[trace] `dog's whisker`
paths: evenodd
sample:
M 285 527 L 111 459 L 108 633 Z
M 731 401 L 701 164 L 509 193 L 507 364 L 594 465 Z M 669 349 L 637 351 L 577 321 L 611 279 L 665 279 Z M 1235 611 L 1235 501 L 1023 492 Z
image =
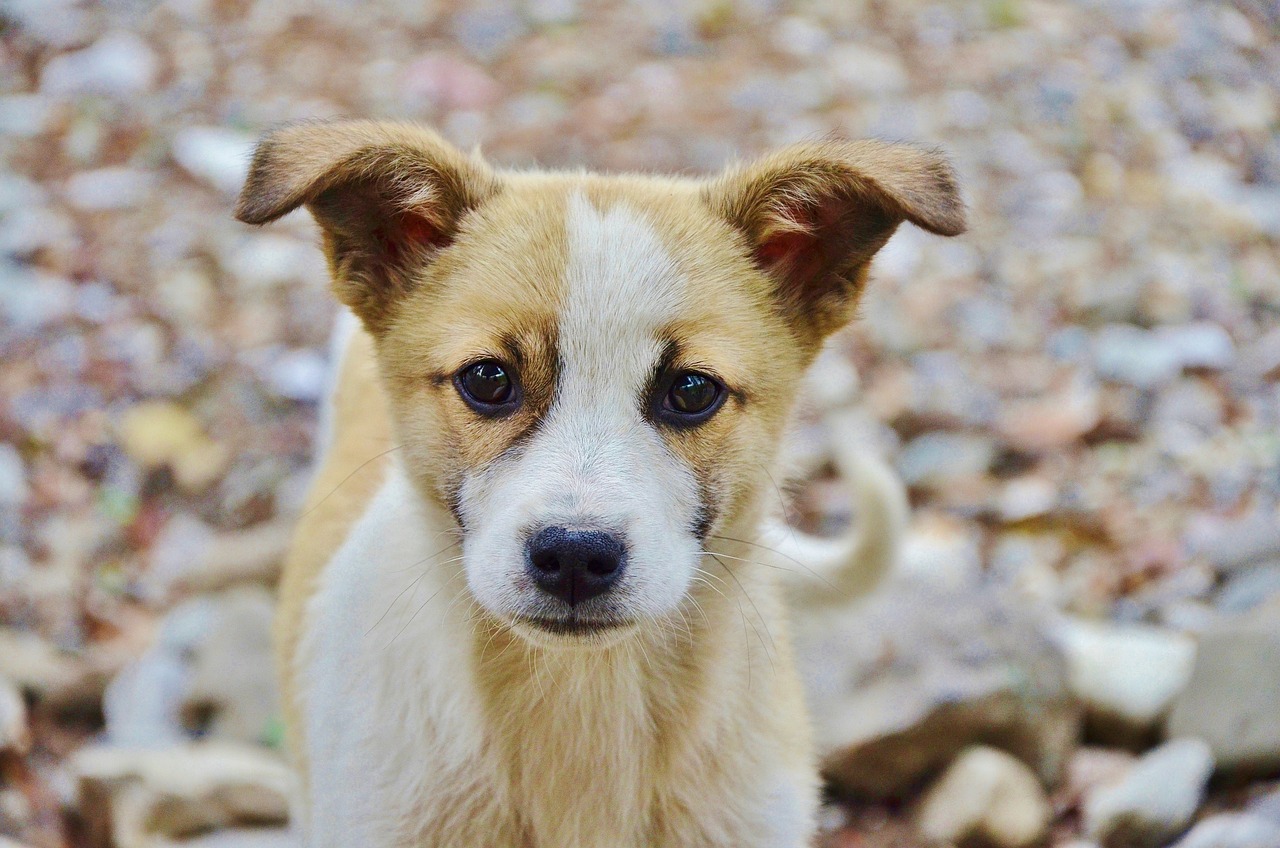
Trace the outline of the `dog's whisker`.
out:
M 410 618 L 409 618 L 383 650 L 389 649 L 399 637 L 409 626 L 416 618 L 419 613 L 436 597 L 448 587 L 448 585 L 462 572 L 458 572 L 449 577 L 422 605 L 418 607 Z
M 765 568 L 783 571 L 792 574 L 800 574 L 795 570 L 783 565 L 730 555 L 721 551 L 703 550 L 699 552 L 708 555 L 713 554 L 733 560 L 758 565 Z M 837 587 L 824 577 L 811 569 L 807 569 L 812 574 L 800 576 L 810 576 L 821 581 L 834 591 Z
M 369 464 L 405 446 L 403 444 L 399 444 L 378 453 L 363 462 L 342 479 L 335 487 L 311 507 L 299 516 L 299 520 L 308 516 L 322 505 L 334 494 Z
M 752 597 L 746 590 L 740 580 L 728 566 L 720 559 L 718 554 L 714 553 L 708 554 L 720 564 L 737 585 L 752 607 L 758 619 L 763 623 L 765 619 Z M 766 623 L 765 629 L 769 636 L 769 643 L 776 651 L 776 644 L 773 639 L 772 634 L 768 632 L 768 628 Z M 757 629 L 757 635 L 759 638 L 759 632 Z
M 837 588 L 834 584 L 807 564 L 774 548 L 757 542 L 720 535 L 712 534 L 710 538 L 747 545 L 768 551 L 792 562 L 804 569 L 814 578 L 822 582 L 832 589 Z M 775 564 L 771 567 L 781 568 L 783 567 Z
M 394 597 L 382 615 L 363 635 L 368 636 L 380 625 L 404 594 L 416 585 L 436 568 L 463 560 L 463 556 L 459 556 L 434 563 L 425 569 L 407 586 Z M 447 548 L 429 557 L 425 558 L 414 565 L 391 573 L 400 573 L 422 565 L 441 553 L 448 549 Z

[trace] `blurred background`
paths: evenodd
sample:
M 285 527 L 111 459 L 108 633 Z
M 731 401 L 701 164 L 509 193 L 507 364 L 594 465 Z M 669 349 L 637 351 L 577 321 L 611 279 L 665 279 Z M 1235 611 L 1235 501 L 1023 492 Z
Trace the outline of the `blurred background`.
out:
M 1254 848 L 1280 847 L 1280 94 L 1280 7 L 1272 0 L 782 2 L 341 0 L 2 0 L 0 21 L 0 846 L 287 846 L 280 726 L 268 644 L 273 584 L 307 478 L 333 309 L 312 223 L 301 212 L 262 232 L 237 224 L 230 215 L 255 135 L 278 121 L 345 116 L 415 118 L 502 164 L 704 172 L 778 144 L 833 132 L 938 143 L 955 159 L 971 209 L 971 233 L 945 242 L 904 227 L 877 260 L 861 321 L 831 345 L 798 427 L 796 448 L 816 471 L 789 496 L 793 521 L 820 533 L 853 521 L 844 490 L 824 461 L 831 439 L 858 439 L 890 459 L 911 491 L 915 517 L 900 571 L 863 608 L 800 639 L 834 800 L 823 812 L 824 844 L 842 848 L 944 844 Z

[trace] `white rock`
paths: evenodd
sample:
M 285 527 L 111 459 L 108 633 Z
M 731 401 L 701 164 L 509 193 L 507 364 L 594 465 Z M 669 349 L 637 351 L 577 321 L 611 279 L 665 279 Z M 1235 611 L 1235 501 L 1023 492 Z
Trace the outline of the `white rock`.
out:
M 136 34 L 126 31 L 113 31 L 104 35 L 90 47 L 55 57 L 46 64 L 41 75 L 40 84 L 42 93 L 69 96 L 98 95 L 124 97 L 149 91 L 154 84 L 159 68 L 158 59 L 147 43 Z
M 1172 848 L 1275 848 L 1280 845 L 1280 825 L 1264 818 L 1246 813 L 1226 813 L 1209 816 L 1198 823 Z
M 240 286 L 247 290 L 271 287 L 285 283 L 296 282 L 312 283 L 322 278 L 325 271 L 322 255 L 314 246 L 295 238 L 275 233 L 251 233 L 231 240 L 219 249 L 219 260 Z
M 842 352 L 829 345 L 823 348 L 805 375 L 804 386 L 806 400 L 819 410 L 825 411 L 850 405 L 855 401 L 859 388 L 859 377 L 851 362 Z
M 172 653 L 153 649 L 148 651 L 116 674 L 107 687 L 103 697 L 106 737 L 114 746 L 152 746 L 173 745 L 186 740 L 187 736 L 182 724 L 181 699 L 189 686 L 191 672 L 183 658 Z
M 287 821 L 292 775 L 287 765 L 275 755 L 253 746 L 210 742 L 155 749 L 99 746 L 82 749 L 72 756 L 69 769 L 79 781 L 81 802 L 104 829 L 131 824 L 147 832 L 178 837 L 236 824 L 281 824 Z M 116 805 L 127 805 L 130 816 L 113 815 Z M 132 833 L 127 838 L 136 840 L 140 834 Z
M 1051 815 L 1051 809 L 1037 778 L 1024 764 L 1003 751 L 976 745 L 963 752 L 926 794 L 919 813 L 918 826 L 925 839 L 941 844 L 967 844 L 978 842 L 1004 848 L 1020 848 L 1039 842 L 1045 835 Z
M 1208 745 L 1200 739 L 1180 738 L 1166 743 L 1141 758 L 1120 782 L 1098 788 L 1084 802 L 1084 820 L 1086 834 L 1108 848 L 1156 848 L 1187 827 L 1201 804 L 1205 787 L 1214 769 L 1213 756 Z
M 296 833 L 284 828 L 258 828 L 254 829 L 230 829 L 178 841 L 163 840 L 153 844 L 150 848 L 302 848 L 301 840 Z
M 16 507 L 26 500 L 28 493 L 28 486 L 26 478 L 26 468 L 21 456 L 13 445 L 6 442 L 0 444 L 0 507 Z
M 68 179 L 65 190 L 68 202 L 74 207 L 83 211 L 99 211 L 125 209 L 138 205 L 145 199 L 154 182 L 154 174 L 129 168 L 110 167 L 77 173 Z
M 0 97 L 0 133 L 15 138 L 29 138 L 37 136 L 44 132 L 50 120 L 52 111 L 50 98 L 37 93 L 30 94 L 13 94 Z
M 319 400 L 328 381 L 329 367 L 325 358 L 315 350 L 306 348 L 281 351 L 264 369 L 265 380 L 275 393 L 282 397 L 297 401 L 314 402 Z
M 14 209 L 0 220 L 0 252 L 21 256 L 43 248 L 64 248 L 76 244 L 75 225 L 68 215 L 47 206 L 35 205 Z
M 1217 369 L 1224 369 L 1230 366 L 1235 358 L 1235 348 L 1233 340 L 1224 328 L 1214 323 L 1203 321 L 1177 326 L 1160 327 L 1156 332 L 1157 336 L 1172 348 L 1183 367 Z
M 1068 661 L 1070 686 L 1094 717 L 1106 722 L 1117 722 L 1138 733 L 1151 729 L 1161 720 L 1190 678 L 1196 650 L 1195 641 L 1184 634 L 1158 627 L 1136 624 L 1122 625 L 1065 618 L 1052 629 Z
M 31 741 L 27 721 L 27 712 L 25 702 L 19 689 L 6 678 L 0 677 L 0 752 L 13 751 L 21 755 L 27 752 Z
M 1173 379 L 1182 368 L 1182 360 L 1173 343 L 1150 331 L 1129 324 L 1114 324 L 1102 328 L 1094 339 L 1094 356 L 1096 369 L 1104 377 L 1141 388 L 1150 388 Z
M 1173 705 L 1167 724 L 1171 735 L 1200 737 L 1209 744 L 1219 767 L 1225 770 L 1274 770 L 1280 762 L 1280 674 L 1280 604 L 1264 604 L 1245 615 L 1223 618 L 1202 632 L 1191 678 Z
M 852 90 L 871 95 L 879 95 L 902 92 L 908 87 L 909 82 L 906 70 L 900 60 L 893 54 L 855 43 L 841 43 L 827 52 L 831 72 L 838 81 Z
M 174 159 L 183 169 L 229 196 L 237 196 L 247 175 L 255 141 L 253 136 L 223 127 L 194 126 L 182 129 L 173 138 L 171 152 Z

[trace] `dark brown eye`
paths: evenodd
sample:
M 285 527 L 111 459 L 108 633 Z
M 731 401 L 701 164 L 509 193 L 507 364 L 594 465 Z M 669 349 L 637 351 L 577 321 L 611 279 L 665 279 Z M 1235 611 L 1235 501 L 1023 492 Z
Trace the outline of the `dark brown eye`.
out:
M 468 365 L 456 375 L 455 381 L 461 395 L 478 411 L 489 413 L 496 412 L 514 401 L 516 393 L 514 380 L 505 367 L 496 361 L 488 360 Z
M 665 405 L 670 411 L 693 419 L 709 415 L 714 409 L 720 398 L 722 390 L 720 385 L 710 377 L 696 372 L 683 372 L 676 376 L 666 396 Z

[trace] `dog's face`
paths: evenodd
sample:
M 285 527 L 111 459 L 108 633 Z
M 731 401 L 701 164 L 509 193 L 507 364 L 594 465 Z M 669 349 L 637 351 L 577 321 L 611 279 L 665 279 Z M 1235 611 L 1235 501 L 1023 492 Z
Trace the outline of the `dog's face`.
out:
M 424 493 L 449 508 L 461 529 L 467 581 L 478 603 L 525 635 L 543 641 L 626 629 L 676 610 L 698 573 L 703 550 L 720 531 L 753 517 L 803 370 L 828 334 L 851 318 L 872 255 L 904 219 L 947 235 L 963 230 L 963 215 L 950 172 L 935 154 L 872 142 L 799 146 L 711 181 L 498 173 L 418 129 L 372 123 L 286 128 L 262 142 L 237 214 L 259 224 L 306 203 L 321 225 L 339 296 L 359 315 L 374 338 L 408 469 Z

